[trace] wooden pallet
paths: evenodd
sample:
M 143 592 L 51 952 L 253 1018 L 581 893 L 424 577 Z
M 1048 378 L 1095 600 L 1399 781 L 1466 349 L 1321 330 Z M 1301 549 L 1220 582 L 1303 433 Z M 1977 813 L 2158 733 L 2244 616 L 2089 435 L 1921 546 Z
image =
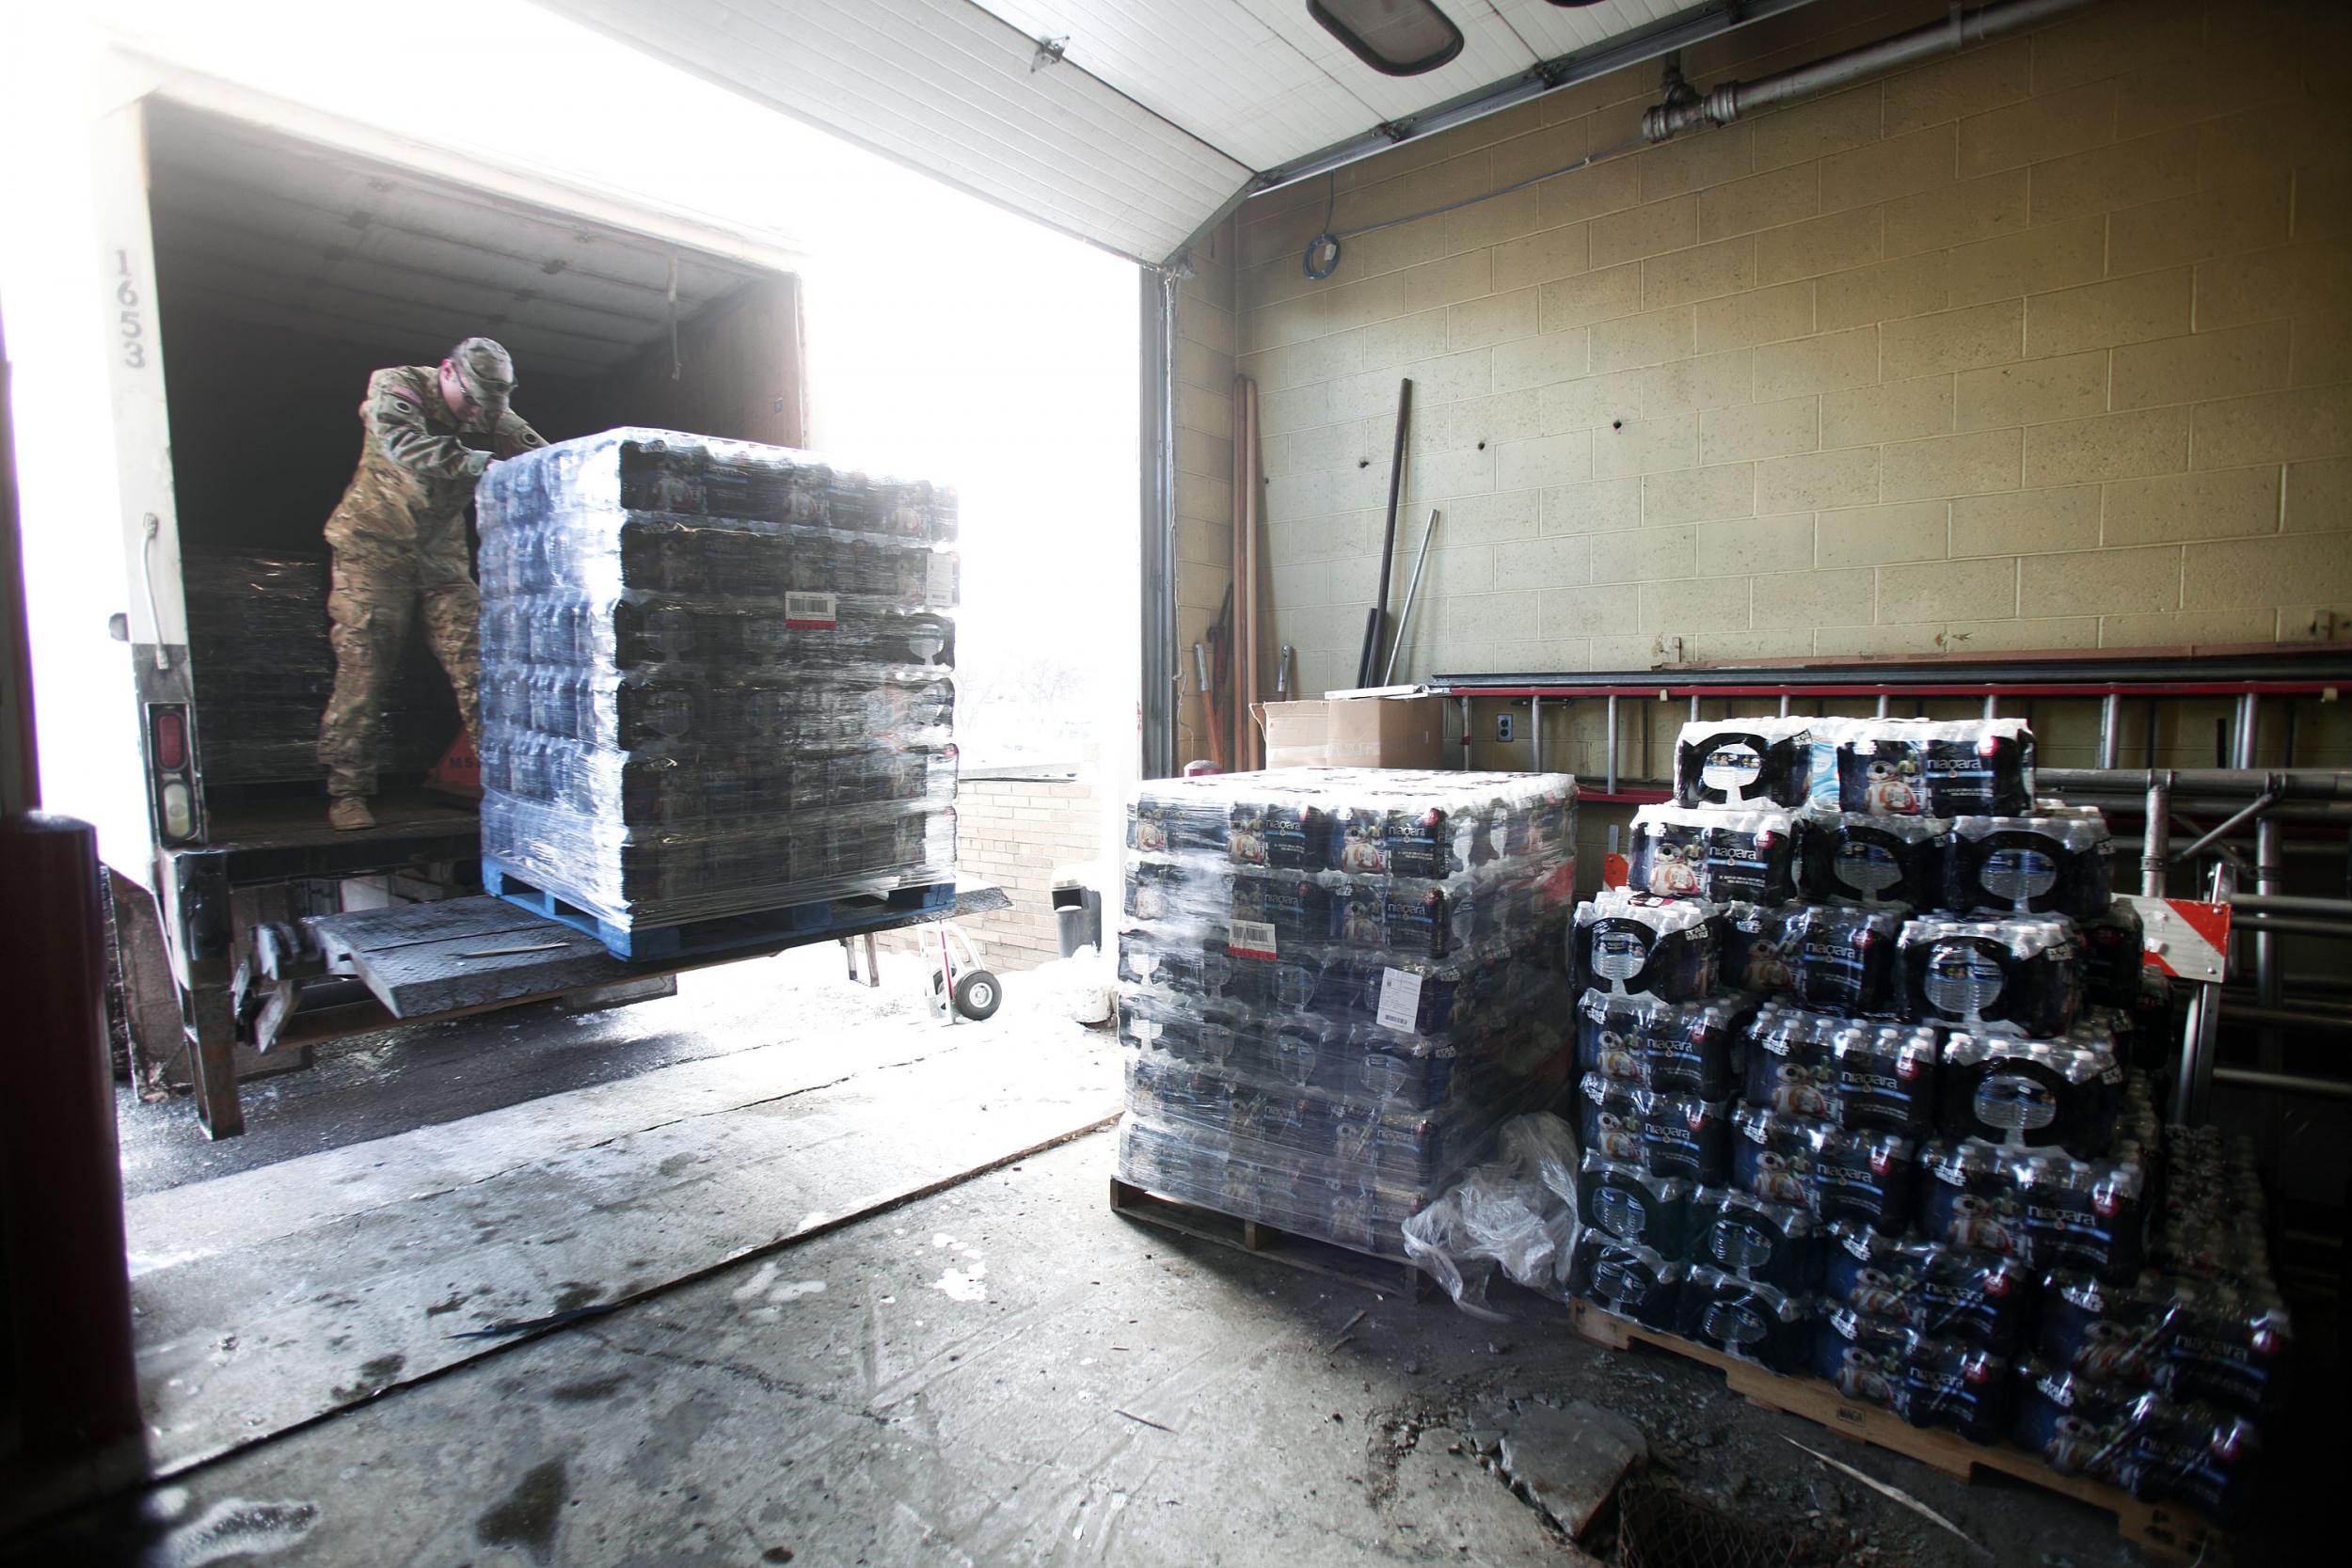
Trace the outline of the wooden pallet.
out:
M 628 962 L 666 962 L 704 954 L 755 947 L 778 947 L 837 938 L 930 916 L 945 916 L 957 907 L 954 882 L 899 888 L 875 895 L 819 900 L 724 917 L 659 926 L 615 922 L 487 856 L 480 863 L 486 891 L 526 911 L 564 924 L 597 939 L 613 957 Z
M 1785 1376 L 1692 1342 L 1626 1321 L 1580 1301 L 1569 1302 L 1571 1326 L 1582 1338 L 1616 1350 L 1645 1344 L 1722 1370 L 1730 1391 L 1761 1407 L 1797 1416 L 1851 1439 L 1910 1458 L 1963 1481 L 1974 1481 L 1979 1470 L 1990 1470 L 2090 1505 L 2114 1515 L 2120 1535 L 2163 1561 L 2227 1561 L 2226 1536 L 2200 1514 L 2179 1507 L 2141 1501 L 2122 1490 L 2089 1479 L 2060 1475 L 2039 1457 L 2010 1444 L 1979 1445 L 1944 1430 L 1915 1427 L 1890 1412 L 1850 1401 L 1818 1379 Z
M 1110 1180 L 1110 1208 L 1121 1216 L 1241 1251 L 1259 1258 L 1391 1295 L 1418 1299 L 1428 1280 L 1421 1269 L 1402 1258 L 1366 1252 L 1152 1193 L 1114 1177 Z

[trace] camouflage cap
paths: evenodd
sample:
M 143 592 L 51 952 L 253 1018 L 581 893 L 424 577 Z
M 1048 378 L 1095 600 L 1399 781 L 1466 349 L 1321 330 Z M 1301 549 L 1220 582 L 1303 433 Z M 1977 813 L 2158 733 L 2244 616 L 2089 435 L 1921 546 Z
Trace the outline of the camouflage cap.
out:
M 490 420 L 506 411 L 516 382 L 513 359 L 501 344 L 488 338 L 477 336 L 463 341 L 452 350 L 449 358 L 463 387 Z

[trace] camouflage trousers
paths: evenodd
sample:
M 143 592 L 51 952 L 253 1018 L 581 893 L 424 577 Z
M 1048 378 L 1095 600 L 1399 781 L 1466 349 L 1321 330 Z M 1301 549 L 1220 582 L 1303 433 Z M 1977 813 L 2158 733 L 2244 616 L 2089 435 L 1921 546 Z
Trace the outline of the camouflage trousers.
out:
M 336 680 L 321 728 L 317 755 L 327 769 L 330 797 L 365 797 L 374 794 L 382 743 L 380 717 L 395 687 L 410 622 L 421 607 L 428 643 L 452 682 L 466 731 L 479 749 L 479 591 L 463 563 L 411 569 L 352 560 L 336 553 L 328 600 L 329 640 L 336 657 Z

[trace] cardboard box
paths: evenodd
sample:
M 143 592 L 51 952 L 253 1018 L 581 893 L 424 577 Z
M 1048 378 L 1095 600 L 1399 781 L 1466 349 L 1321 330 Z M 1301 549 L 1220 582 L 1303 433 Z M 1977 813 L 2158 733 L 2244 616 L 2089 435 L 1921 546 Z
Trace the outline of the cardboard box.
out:
M 1256 712 L 1265 738 L 1267 768 L 1322 766 L 1328 737 L 1327 701 L 1294 701 L 1257 705 Z
M 1267 704 L 1258 709 L 1266 738 L 1266 767 L 1344 767 L 1437 769 L 1445 766 L 1443 699 L 1432 696 L 1339 699 Z

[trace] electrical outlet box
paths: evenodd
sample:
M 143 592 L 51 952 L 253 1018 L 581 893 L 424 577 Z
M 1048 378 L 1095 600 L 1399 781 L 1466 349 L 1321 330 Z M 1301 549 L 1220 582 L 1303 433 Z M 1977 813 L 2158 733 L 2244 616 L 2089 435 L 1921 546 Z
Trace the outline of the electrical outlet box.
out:
M 1497 724 L 1497 737 L 1500 742 L 1509 743 L 1516 738 L 1516 719 L 1514 715 L 1506 713 L 1498 716 Z

